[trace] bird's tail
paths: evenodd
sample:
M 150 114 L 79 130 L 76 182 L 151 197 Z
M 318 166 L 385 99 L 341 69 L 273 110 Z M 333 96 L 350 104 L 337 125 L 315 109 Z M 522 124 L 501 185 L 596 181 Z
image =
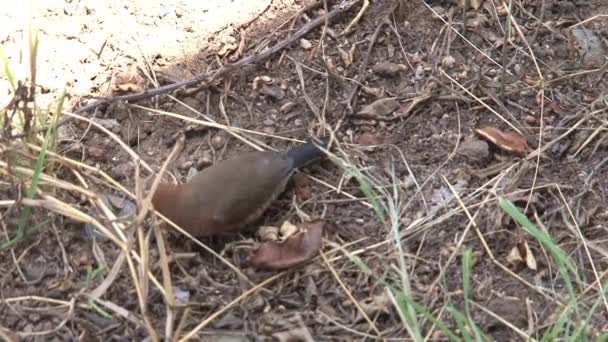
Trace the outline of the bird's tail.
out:
M 294 168 L 299 168 L 320 157 L 324 155 L 324 151 L 322 149 L 326 148 L 328 142 L 315 138 L 308 142 L 304 144 L 297 146 L 287 151 L 286 155 L 294 160 Z

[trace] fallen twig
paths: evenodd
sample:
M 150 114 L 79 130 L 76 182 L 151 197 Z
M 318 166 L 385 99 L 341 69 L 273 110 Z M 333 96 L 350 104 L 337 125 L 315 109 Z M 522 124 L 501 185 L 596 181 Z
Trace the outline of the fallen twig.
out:
M 316 18 L 305 25 L 292 35 L 268 49 L 258 54 L 243 58 L 234 63 L 225 65 L 208 73 L 198 75 L 192 78 L 133 94 L 122 95 L 111 97 L 101 99 L 93 103 L 75 110 L 75 113 L 82 113 L 98 107 L 105 104 L 109 104 L 118 101 L 135 101 L 149 98 L 173 91 L 179 88 L 192 86 L 201 83 L 208 85 L 217 79 L 241 66 L 260 63 L 277 52 L 287 47 L 298 40 L 311 31 L 327 21 L 330 21 L 350 10 L 360 0 L 354 0 L 344 5 L 338 6 L 324 16 Z

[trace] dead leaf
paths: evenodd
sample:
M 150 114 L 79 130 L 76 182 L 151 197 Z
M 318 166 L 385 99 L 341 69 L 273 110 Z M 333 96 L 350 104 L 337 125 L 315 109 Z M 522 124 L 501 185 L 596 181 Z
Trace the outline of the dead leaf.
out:
M 390 98 L 383 98 L 375 101 L 363 107 L 359 112 L 359 114 L 379 117 L 386 116 L 394 112 L 399 107 L 399 103 L 394 96 Z
M 286 240 L 300 231 L 300 229 L 289 221 L 284 221 L 279 230 L 280 236 L 280 240 L 282 241 Z
M 273 82 L 273 80 L 270 76 L 264 75 L 260 76 L 256 76 L 253 81 L 252 84 L 252 86 L 253 90 L 257 90 L 259 88 L 260 84 L 264 85 L 265 84 L 272 84 Z
M 376 65 L 372 68 L 372 71 L 378 75 L 382 77 L 394 77 L 401 71 L 402 71 L 406 69 L 405 65 L 388 62 L 384 62 Z
M 279 229 L 278 227 L 270 226 L 262 226 L 258 229 L 257 233 L 260 238 L 264 241 L 278 241 L 279 239 Z
M 256 268 L 272 270 L 281 270 L 299 266 L 314 257 L 321 247 L 322 243 L 323 223 L 321 220 L 305 223 L 301 225 L 300 232 L 291 236 L 282 242 L 269 241 L 261 244 L 259 248 L 253 252 L 253 255 L 250 259 L 250 265 Z
M 476 132 L 500 148 L 508 152 L 511 152 L 520 156 L 524 156 L 527 154 L 528 148 L 527 142 L 522 136 L 515 132 L 511 132 L 505 133 L 497 128 L 491 127 L 486 127 L 481 129 L 476 129 Z
M 513 264 L 525 263 L 528 268 L 532 270 L 537 270 L 537 263 L 535 258 L 528 245 L 527 241 L 524 239 L 519 239 L 514 247 L 512 248 L 507 257 L 507 261 Z
M 389 309 L 391 308 L 392 304 L 391 299 L 386 291 L 381 292 L 383 293 L 368 298 L 364 300 L 359 303 L 364 312 L 370 317 L 375 315 L 379 313 L 389 313 Z

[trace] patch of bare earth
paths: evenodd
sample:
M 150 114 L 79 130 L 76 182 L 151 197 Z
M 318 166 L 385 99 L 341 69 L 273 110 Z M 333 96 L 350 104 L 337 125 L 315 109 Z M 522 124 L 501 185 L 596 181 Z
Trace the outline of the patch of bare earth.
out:
M 608 214 L 607 96 L 608 6 L 601 0 L 579 2 L 523 0 L 513 3 L 510 39 L 506 39 L 508 13 L 501 1 L 484 0 L 479 8 L 465 10 L 454 1 L 372 1 L 357 24 L 345 31 L 364 4 L 363 0 L 257 64 L 244 65 L 216 77 L 141 100 L 107 102 L 86 111 L 77 110 L 104 97 L 131 94 L 184 81 L 265 52 L 324 15 L 323 2 L 277 1 L 157 2 L 53 1 L 38 11 L 35 22 L 41 30 L 38 83 L 44 90 L 39 100 L 52 103 L 67 81 L 71 95 L 66 123 L 59 130 L 57 153 L 73 162 L 51 158 L 58 166 L 47 172 L 90 192 L 49 185 L 41 190 L 96 220 L 85 224 L 81 216 L 61 215 L 36 207 L 31 224 L 45 222 L 30 238 L 1 251 L 1 331 L 30 340 L 142 340 L 157 336 L 215 341 L 290 340 L 338 341 L 372 339 L 406 339 L 412 337 L 385 285 L 409 291 L 410 297 L 458 334 L 458 327 L 448 307 L 464 312 L 462 252 L 469 247 L 473 253 L 470 315 L 483 333 L 498 341 L 541 336 L 558 318 L 569 294 L 551 253 L 498 207 L 498 195 L 510 199 L 573 260 L 579 277 L 574 281 L 579 309 L 570 320 L 581 323 L 599 298 L 600 304 L 589 318 L 590 337 L 606 330 L 607 305 L 601 289 L 606 271 Z M 181 134 L 186 136 L 185 150 L 169 166 L 165 181 L 184 181 L 208 165 L 257 146 L 282 150 L 312 135 L 336 135 L 335 154 L 373 176 L 380 203 L 396 204 L 381 220 L 354 175 L 326 159 L 307 168 L 256 224 L 244 233 L 201 240 L 204 247 L 170 228 L 157 235 L 160 218 L 136 225 L 135 157 L 140 158 L 139 170 L 147 188 Z M 279 225 L 286 220 L 299 222 L 298 211 L 325 220 L 322 253 L 306 265 L 280 273 L 256 270 L 244 263 L 243 251 L 260 238 L 253 232 L 261 225 Z M 15 52 L 22 34 L 18 13 L 5 12 L 8 30 L 0 32 L 3 49 Z M 2 164 L 2 199 L 18 200 L 24 188 L 15 171 Z M 5 243 L 13 236 L 22 205 L 8 201 L 1 209 Z M 448 339 L 434 323 L 418 312 L 421 335 L 433 339 Z M 508 256 L 515 250 L 535 256 L 535 267 Z M 511 134 L 499 139 L 476 132 L 486 126 Z M 3 138 L 5 156 L 20 144 Z M 353 2 L 327 1 L 330 12 Z M 523 143 L 528 147 L 521 155 L 508 146 Z M 149 273 L 142 272 L 142 259 L 148 258 Z M 18 64 L 18 54 L 9 54 L 10 63 Z M 107 227 L 115 242 L 98 228 Z M 406 263 L 402 266 L 397 239 Z M 359 267 L 355 256 L 370 270 Z

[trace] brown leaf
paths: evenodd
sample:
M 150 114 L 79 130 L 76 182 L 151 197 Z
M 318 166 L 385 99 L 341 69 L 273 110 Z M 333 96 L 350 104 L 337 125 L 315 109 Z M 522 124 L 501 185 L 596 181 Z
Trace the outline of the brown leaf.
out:
M 511 152 L 516 154 L 522 156 L 526 155 L 528 148 L 527 142 L 522 136 L 515 132 L 510 132 L 506 133 L 496 128 L 492 127 L 486 127 L 481 129 L 476 129 L 476 132 L 500 148 L 508 152 Z
M 359 114 L 379 117 L 386 116 L 394 112 L 399 106 L 399 102 L 393 97 L 389 98 L 383 98 L 375 101 L 363 107 L 359 112 Z
M 322 244 L 323 223 L 320 219 L 312 222 L 304 223 L 300 232 L 291 236 L 281 243 L 273 241 L 269 241 L 262 244 L 254 253 L 250 260 L 250 265 L 256 268 L 272 270 L 281 270 L 291 268 L 302 264 L 309 260 L 316 255 Z
M 519 239 L 516 244 L 511 250 L 507 257 L 507 261 L 514 264 L 521 263 L 525 263 L 528 268 L 532 270 L 537 270 L 537 263 L 535 258 L 528 245 L 527 241 L 524 239 Z

